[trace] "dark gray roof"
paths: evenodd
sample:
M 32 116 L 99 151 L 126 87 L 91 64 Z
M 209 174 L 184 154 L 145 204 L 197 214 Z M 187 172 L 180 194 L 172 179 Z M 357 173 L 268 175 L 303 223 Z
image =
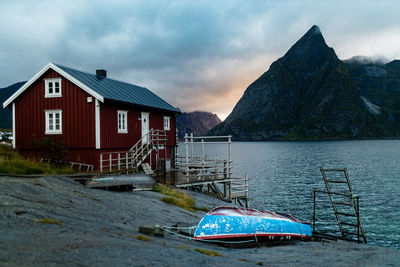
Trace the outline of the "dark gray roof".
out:
M 105 100 L 110 100 L 123 102 L 131 104 L 154 108 L 177 113 L 181 113 L 178 109 L 172 106 L 146 88 L 123 82 L 108 78 L 100 78 L 94 74 L 90 74 L 57 64 L 53 64 L 55 65 L 94 91 L 103 96 Z

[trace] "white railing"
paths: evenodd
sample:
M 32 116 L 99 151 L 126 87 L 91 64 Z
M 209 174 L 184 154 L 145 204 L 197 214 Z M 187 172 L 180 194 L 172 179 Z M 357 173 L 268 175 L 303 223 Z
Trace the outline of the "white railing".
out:
M 232 177 L 231 144 L 231 136 L 214 136 L 194 137 L 193 134 L 189 135 L 185 134 L 185 157 L 177 156 L 175 165 L 185 173 L 188 178 L 193 176 L 197 176 L 199 180 L 209 179 L 215 177 L 215 179 L 226 179 Z M 208 158 L 205 153 L 205 146 L 212 144 L 227 144 L 227 158 L 222 160 L 216 156 L 214 159 Z M 200 156 L 196 156 L 194 146 L 199 144 L 201 147 L 201 151 Z
M 183 175 L 177 182 L 181 188 L 187 185 L 192 185 L 211 184 L 216 187 L 219 185 L 215 190 L 219 194 L 230 201 L 242 199 L 246 201 L 246 208 L 248 205 L 248 178 L 246 174 L 244 178 L 236 178 L 232 177 L 232 169 L 231 150 L 232 136 L 214 136 L 194 137 L 193 134 L 189 135 L 185 134 L 185 155 L 180 156 L 176 156 L 175 166 L 182 171 Z M 205 147 L 211 144 L 222 144 L 227 146 L 227 152 L 225 160 L 217 157 L 211 158 L 207 157 L 205 151 Z M 198 149 L 196 155 L 195 151 L 195 147 L 197 147 L 200 146 L 200 154 Z

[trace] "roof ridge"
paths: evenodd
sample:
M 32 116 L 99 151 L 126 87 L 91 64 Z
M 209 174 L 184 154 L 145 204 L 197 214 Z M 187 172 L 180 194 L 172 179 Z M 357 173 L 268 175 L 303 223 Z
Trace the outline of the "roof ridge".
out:
M 59 64 L 53 63 L 49 63 L 72 76 L 78 80 L 83 84 L 106 99 L 114 100 L 139 105 L 146 106 L 158 109 L 170 111 L 179 113 L 180 111 L 153 92 L 145 87 L 107 77 L 100 79 L 94 74 L 79 70 Z
M 96 74 L 91 73 L 77 69 L 70 67 L 59 64 L 53 63 L 51 63 L 59 67 L 69 69 L 71 70 L 80 72 L 84 74 L 89 75 L 96 77 Z M 138 85 L 131 83 L 130 83 L 123 81 L 108 77 L 106 77 L 102 80 L 107 79 L 113 81 L 122 83 L 126 84 L 131 85 L 142 88 L 149 90 L 149 89 L 143 86 Z

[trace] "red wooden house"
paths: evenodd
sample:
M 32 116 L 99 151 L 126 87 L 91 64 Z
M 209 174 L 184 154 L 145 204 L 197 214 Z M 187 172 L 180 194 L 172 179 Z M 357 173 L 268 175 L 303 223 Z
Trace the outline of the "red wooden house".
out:
M 90 164 L 96 169 L 100 168 L 100 159 L 115 157 L 110 154 L 103 154 L 118 151 L 129 151 L 137 143 L 135 150 L 148 143 L 150 149 L 147 149 L 145 155 L 154 169 L 155 159 L 154 150 L 157 149 L 157 158 L 164 158 L 169 159 L 173 157 L 176 146 L 176 138 L 175 117 L 180 111 L 166 102 L 146 88 L 107 78 L 105 70 L 97 70 L 95 74 L 90 74 L 56 64 L 49 63 L 37 73 L 8 99 L 3 104 L 4 108 L 8 106 L 12 108 L 13 120 L 13 144 L 21 153 L 28 155 L 39 152 L 31 140 L 45 137 L 64 142 L 68 152 L 65 160 Z M 156 129 L 163 133 L 161 145 L 154 146 L 152 135 L 148 132 L 152 129 Z M 123 154 L 117 156 L 123 158 Z

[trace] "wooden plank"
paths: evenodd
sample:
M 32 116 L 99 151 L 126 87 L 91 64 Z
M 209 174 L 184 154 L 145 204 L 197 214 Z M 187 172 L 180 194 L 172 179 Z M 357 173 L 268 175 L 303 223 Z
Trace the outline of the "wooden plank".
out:
M 332 183 L 346 183 L 347 185 L 347 181 L 332 180 L 331 180 L 327 180 L 327 182 Z
M 356 215 L 354 214 L 345 213 L 341 212 L 336 212 L 336 214 L 350 217 L 356 217 Z
M 338 171 L 343 172 L 346 170 L 344 169 L 325 169 L 321 168 L 322 171 L 327 172 L 340 172 Z
M 245 198 L 245 194 L 236 194 L 232 193 L 231 197 L 232 199 L 241 198 Z
M 147 163 L 142 163 L 141 165 L 144 171 L 147 175 L 151 175 L 154 174 L 154 173 L 149 164 Z

